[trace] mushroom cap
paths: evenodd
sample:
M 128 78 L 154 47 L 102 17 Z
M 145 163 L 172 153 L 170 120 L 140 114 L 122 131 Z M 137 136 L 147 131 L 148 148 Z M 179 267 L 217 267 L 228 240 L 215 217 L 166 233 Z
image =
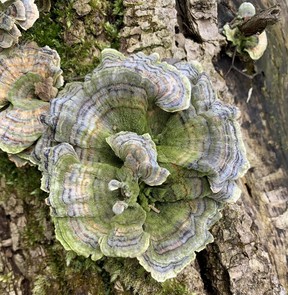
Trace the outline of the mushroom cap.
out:
M 266 31 L 264 31 L 256 37 L 257 39 L 256 45 L 250 47 L 246 47 L 244 50 L 248 53 L 252 60 L 257 60 L 261 58 L 265 51 L 267 47 L 268 43 Z
M 66 249 L 96 260 L 103 256 L 136 257 L 143 266 L 157 281 L 163 281 L 174 276 L 195 258 L 195 251 L 199 251 L 214 239 L 208 230 L 220 217 L 219 211 L 225 202 L 233 202 L 241 195 L 235 181 L 245 173 L 249 166 L 238 123 L 239 113 L 237 108 L 225 104 L 218 100 L 207 75 L 199 72 L 191 63 L 178 62 L 172 65 L 160 61 L 156 53 L 149 56 L 140 53 L 126 57 L 115 50 L 104 49 L 99 66 L 82 82 L 69 83 L 51 102 L 50 113 L 43 119 L 49 127 L 50 136 L 42 136 L 35 149 L 42 151 L 40 168 L 43 172 L 42 189 L 49 192 L 48 202 L 55 225 L 57 237 Z
M 251 17 L 255 15 L 256 14 L 256 10 L 253 4 L 249 2 L 244 2 L 239 6 L 238 11 L 238 15 L 241 17 Z

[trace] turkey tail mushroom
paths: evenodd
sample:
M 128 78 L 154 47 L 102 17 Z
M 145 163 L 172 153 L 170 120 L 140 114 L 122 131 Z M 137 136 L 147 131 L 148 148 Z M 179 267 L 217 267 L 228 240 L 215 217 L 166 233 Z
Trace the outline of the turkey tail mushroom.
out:
M 135 257 L 154 279 L 161 281 L 174 277 L 195 258 L 195 253 L 214 240 L 208 229 L 221 217 L 220 211 L 224 203 L 237 201 L 241 193 L 235 181 L 246 172 L 249 167 L 238 121 L 239 113 L 238 108 L 222 103 L 216 96 L 209 78 L 205 73 L 199 73 L 192 63 L 177 62 L 172 65 L 160 61 L 158 54 L 147 56 L 141 53 L 126 57 L 114 49 L 104 49 L 99 66 L 81 82 L 68 83 L 52 102 L 49 113 L 44 119 L 50 133 L 49 139 L 44 135 L 37 146 L 42 152 L 40 168 L 43 174 L 42 189 L 49 192 L 48 202 L 56 229 L 56 236 L 66 249 L 96 260 L 104 255 L 115 257 Z
M 39 12 L 37 7 L 33 0 L 16 0 L 8 1 L 10 0 L 0 3 L 1 12 L 0 17 L 0 48 L 8 48 L 17 43 L 21 33 L 17 26 L 17 25 L 24 30 L 31 28 L 35 22 L 39 17 Z
M 48 47 L 40 48 L 35 45 L 30 44 L 11 50 L 8 54 L 0 56 L 0 149 L 11 154 L 18 154 L 33 145 L 42 134 L 46 128 L 41 121 L 41 116 L 49 111 L 49 101 L 57 95 L 58 89 L 63 83 L 62 71 L 60 68 L 60 58 L 56 51 Z

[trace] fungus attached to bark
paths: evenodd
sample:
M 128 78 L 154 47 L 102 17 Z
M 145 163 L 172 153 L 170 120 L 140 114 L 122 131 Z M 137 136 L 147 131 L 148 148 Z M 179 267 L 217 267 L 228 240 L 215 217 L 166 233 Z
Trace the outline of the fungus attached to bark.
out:
M 267 36 L 265 30 L 257 31 L 253 34 L 246 34 L 246 32 L 242 31 L 243 24 L 246 24 L 256 13 L 255 7 L 249 2 L 243 2 L 240 6 L 238 10 L 238 14 L 236 18 L 230 23 L 225 24 L 223 28 L 223 32 L 229 42 L 230 41 L 234 47 L 235 46 L 238 53 L 242 54 L 247 52 L 252 60 L 258 60 L 264 53 L 267 47 Z M 256 18 L 252 25 L 252 26 L 257 27 L 257 22 Z
M 17 43 L 18 43 L 18 38 L 22 35 L 18 27 L 18 26 L 23 29 L 26 30 L 32 27 L 34 23 L 39 17 L 39 12 L 36 5 L 33 0 L 8 0 L 6 1 L 1 1 L 0 4 L 0 48 L 8 48 Z
M 42 134 L 45 128 L 41 122 L 40 117 L 49 110 L 49 100 L 57 96 L 58 88 L 63 85 L 62 71 L 60 68 L 60 59 L 57 52 L 48 47 L 40 48 L 32 43 L 12 50 L 5 54 L 0 55 L 0 149 L 11 154 L 18 154 L 31 146 Z
M 249 166 L 237 121 L 239 114 L 236 108 L 225 104 L 217 99 L 207 74 L 200 73 L 189 63 L 176 63 L 172 65 L 160 61 L 157 53 L 147 56 L 141 53 L 126 57 L 115 50 L 106 49 L 102 52 L 100 65 L 82 82 L 69 83 L 51 102 L 50 113 L 44 119 L 49 128 L 50 137 L 43 136 L 41 144 L 42 151 L 40 168 L 43 172 L 42 189 L 50 193 L 47 200 L 55 225 L 57 238 L 66 249 L 96 260 L 103 256 L 136 257 L 140 263 L 156 280 L 161 281 L 174 277 L 195 258 L 195 251 L 203 249 L 213 238 L 208 229 L 221 217 L 219 211 L 225 202 L 235 201 L 241 193 L 235 181 L 245 173 Z

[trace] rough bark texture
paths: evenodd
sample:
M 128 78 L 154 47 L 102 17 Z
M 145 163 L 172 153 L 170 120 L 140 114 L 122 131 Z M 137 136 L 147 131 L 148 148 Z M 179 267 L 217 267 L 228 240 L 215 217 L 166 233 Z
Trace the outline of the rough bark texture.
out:
M 212 78 L 215 88 L 223 100 L 234 103 L 242 110 L 242 125 L 251 168 L 240 184 L 244 192 L 238 203 L 224 207 L 222 220 L 211 229 L 216 240 L 196 256 L 196 261 L 182 272 L 176 279 L 162 285 L 154 282 L 143 271 L 138 270 L 134 260 L 105 260 L 95 263 L 66 253 L 54 238 L 53 229 L 47 209 L 44 204 L 45 195 L 39 191 L 39 174 L 36 169 L 26 168 L 17 171 L 1 153 L 0 172 L 1 179 L 0 199 L 0 294 L 130 294 L 134 293 L 141 294 L 254 295 L 284 295 L 288 286 L 287 262 L 288 252 L 288 134 L 287 130 L 288 122 L 288 63 L 287 59 L 288 47 L 288 0 L 278 0 L 281 7 L 281 21 L 267 30 L 269 45 L 263 57 L 256 63 L 245 62 L 238 56 L 235 61 L 235 66 L 239 69 L 248 69 L 248 73 L 258 74 L 251 80 L 234 69 L 225 77 L 231 63 L 228 47 L 223 36 L 217 30 L 232 19 L 242 1 L 232 0 L 210 0 L 206 1 L 184 0 L 123 0 L 124 26 L 121 33 L 121 51 L 129 53 L 143 51 L 147 53 L 158 52 L 164 57 L 169 57 L 199 61 Z M 90 25 L 83 14 L 78 20 L 91 41 L 91 36 L 96 35 L 97 31 L 87 30 L 86 26 Z M 266 0 L 252 1 L 257 10 L 274 5 L 275 1 Z M 105 16 L 98 13 L 98 23 L 105 22 L 100 18 Z M 101 9 L 108 9 L 103 0 Z M 84 5 L 85 13 L 89 16 L 88 8 Z

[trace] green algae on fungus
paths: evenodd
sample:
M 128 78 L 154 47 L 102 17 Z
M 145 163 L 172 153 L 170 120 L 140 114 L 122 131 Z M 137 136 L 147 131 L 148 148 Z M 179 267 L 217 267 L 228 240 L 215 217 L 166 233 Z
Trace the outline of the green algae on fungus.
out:
M 42 134 L 46 126 L 41 123 L 41 116 L 49 110 L 49 100 L 57 96 L 58 88 L 63 85 L 62 71 L 60 68 L 60 59 L 57 52 L 47 47 L 40 48 L 34 44 L 28 44 L 14 49 L 0 55 L 0 149 L 8 153 L 17 155 L 32 146 Z
M 199 251 L 214 240 L 208 229 L 222 216 L 219 212 L 225 202 L 233 202 L 241 195 L 235 181 L 245 173 L 249 166 L 238 122 L 239 113 L 236 107 L 226 105 L 217 99 L 207 74 L 198 72 L 192 64 L 181 62 L 172 65 L 160 61 L 157 53 L 147 56 L 141 53 L 126 57 L 114 49 L 104 49 L 99 66 L 81 82 L 69 83 L 51 102 L 50 113 L 43 119 L 48 126 L 49 136 L 43 136 L 39 143 L 40 168 L 43 173 L 41 188 L 49 193 L 47 200 L 56 229 L 56 236 L 66 250 L 72 250 L 78 254 L 96 260 L 104 256 L 137 258 L 140 264 L 158 281 L 164 281 L 175 276 L 195 258 L 195 251 Z
M 1 0 L 0 5 L 0 48 L 8 48 L 17 43 L 21 33 L 18 26 L 24 30 L 26 30 L 32 27 L 34 23 L 39 17 L 39 12 L 36 5 L 33 0 Z

